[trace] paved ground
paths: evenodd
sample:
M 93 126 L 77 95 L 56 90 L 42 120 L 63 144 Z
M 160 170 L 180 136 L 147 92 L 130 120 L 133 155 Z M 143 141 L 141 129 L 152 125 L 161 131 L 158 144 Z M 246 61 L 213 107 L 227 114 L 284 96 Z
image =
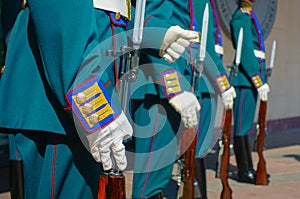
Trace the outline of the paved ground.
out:
M 300 197 L 300 128 L 296 129 L 289 129 L 284 131 L 270 132 L 265 140 L 266 144 L 266 148 L 264 152 L 264 156 L 267 162 L 267 170 L 271 177 L 269 186 L 257 186 L 238 182 L 233 179 L 229 180 L 230 187 L 233 191 L 233 199 L 299 199 Z M 215 177 L 216 154 L 214 149 L 211 154 L 208 155 L 206 159 L 207 167 L 207 181 L 208 199 L 215 199 L 220 198 L 220 193 L 222 189 L 222 185 L 220 179 L 216 178 Z M 5 161 L 6 156 L 1 153 L 0 164 L 0 199 L 10 199 L 9 189 L 7 161 Z M 168 199 L 176 197 L 176 182 L 172 180 L 166 191 L 166 195 Z M 232 154 L 230 161 L 230 170 L 235 176 L 236 166 L 234 157 Z M 127 183 L 126 185 L 128 189 L 127 193 L 130 194 L 131 179 L 132 175 L 129 171 L 126 175 Z M 256 152 L 252 152 L 253 161 L 256 169 L 256 166 L 258 159 Z M 252 135 L 250 140 L 252 144 L 255 136 Z

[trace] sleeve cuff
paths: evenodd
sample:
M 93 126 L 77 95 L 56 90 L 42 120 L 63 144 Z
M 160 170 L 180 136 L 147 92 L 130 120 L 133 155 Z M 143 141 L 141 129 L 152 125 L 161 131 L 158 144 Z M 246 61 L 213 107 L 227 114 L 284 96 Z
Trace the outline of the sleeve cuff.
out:
M 106 126 L 117 118 L 120 113 L 114 106 L 110 97 L 103 86 L 98 77 L 93 77 L 69 92 L 66 97 L 67 101 L 71 108 L 73 113 L 79 121 L 82 126 L 87 133 L 92 133 Z
M 162 81 L 163 83 L 165 96 L 168 98 L 174 97 L 174 96 L 179 94 L 183 92 L 181 87 L 179 77 L 177 71 L 174 69 L 170 70 L 168 70 L 162 73 Z
M 229 82 L 228 79 L 227 75 L 223 74 L 221 75 L 217 77 L 216 76 L 216 81 L 217 87 L 220 93 L 221 93 L 227 90 L 231 87 Z
M 256 89 L 257 88 L 258 88 L 262 86 L 263 84 L 263 82 L 261 76 L 258 74 L 256 74 L 252 76 L 251 79 Z

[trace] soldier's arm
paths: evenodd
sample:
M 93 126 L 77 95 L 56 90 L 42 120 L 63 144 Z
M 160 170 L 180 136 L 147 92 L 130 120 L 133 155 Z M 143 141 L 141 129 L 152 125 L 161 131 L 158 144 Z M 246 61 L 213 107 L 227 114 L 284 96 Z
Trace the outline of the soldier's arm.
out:
M 119 169 L 123 170 L 126 166 L 125 150 L 122 144 L 123 137 L 132 135 L 132 129 L 123 112 L 118 107 L 112 98 L 113 88 L 103 66 L 101 64 L 104 54 L 95 51 L 98 41 L 97 28 L 107 28 L 105 27 L 97 27 L 95 19 L 95 14 L 92 0 L 87 1 L 85 0 L 74 1 L 70 0 L 48 0 L 44 1 L 32 0 L 28 3 L 36 33 L 44 68 L 45 75 L 52 91 L 66 111 L 71 114 L 70 117 L 74 116 L 74 120 L 77 125 L 79 134 L 87 138 L 88 142 L 86 146 L 90 151 L 96 161 L 102 161 L 105 169 L 111 169 L 110 150 L 113 142 L 115 145 L 113 153 L 120 158 L 116 161 Z
M 254 85 L 256 88 L 260 86 L 266 82 L 263 82 L 263 78 L 260 77 L 260 64 L 258 58 L 257 58 L 254 53 L 255 47 L 254 43 L 258 40 L 254 36 L 252 32 L 252 24 L 251 17 L 247 15 L 242 13 L 237 19 L 233 21 L 231 26 L 232 28 L 232 35 L 234 47 L 236 48 L 240 28 L 244 28 L 244 34 L 241 55 L 241 59 L 240 70 L 245 72 L 244 73 L 248 78 Z

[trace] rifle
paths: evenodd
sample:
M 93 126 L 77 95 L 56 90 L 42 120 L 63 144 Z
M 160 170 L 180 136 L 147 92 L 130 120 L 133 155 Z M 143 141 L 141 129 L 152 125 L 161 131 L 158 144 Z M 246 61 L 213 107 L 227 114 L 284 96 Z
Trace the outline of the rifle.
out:
M 220 146 L 219 155 L 221 163 L 219 163 L 220 167 L 219 169 L 217 166 L 217 172 L 220 177 L 222 183 L 223 189 L 221 193 L 221 199 L 231 199 L 232 197 L 232 191 L 229 185 L 228 180 L 228 175 L 230 155 L 230 145 L 231 135 L 232 113 L 232 109 L 227 109 L 224 113 L 222 123 L 222 138 Z M 241 28 L 239 33 L 237 46 L 235 63 L 231 68 L 231 81 L 229 82 L 232 82 L 232 78 L 237 75 L 237 71 L 240 63 L 242 47 L 243 39 L 243 28 Z
M 260 101 L 259 113 L 259 117 L 258 120 L 259 126 L 257 138 L 257 142 L 256 147 L 257 145 L 257 151 L 259 159 L 257 166 L 256 176 L 255 183 L 257 185 L 268 185 L 268 180 L 266 168 L 266 162 L 263 156 L 264 141 L 266 122 L 266 121 L 267 101 Z
M 119 77 L 120 77 L 118 88 L 118 95 L 120 99 L 123 110 L 126 115 L 127 111 L 128 105 L 129 86 L 129 82 L 133 82 L 137 79 L 137 75 L 139 63 L 140 45 L 142 41 L 143 29 L 144 18 L 145 12 L 146 0 L 140 0 L 136 2 L 136 9 L 132 42 L 133 40 L 133 47 L 126 46 L 122 46 L 120 52 L 116 52 L 112 50 L 107 50 L 106 54 L 107 56 L 120 57 Z M 116 169 L 110 169 L 112 170 L 102 172 L 100 175 L 98 191 L 98 199 L 126 199 L 125 184 L 125 177 L 121 171 Z
M 182 199 L 194 199 L 194 190 L 195 168 L 195 156 L 197 139 L 196 132 L 196 128 L 189 128 L 183 130 L 183 139 L 181 143 L 181 151 L 187 149 L 180 159 L 182 159 L 180 163 L 183 164 L 181 168 L 181 175 L 178 184 L 180 185 L 177 198 Z M 192 60 L 190 64 L 193 66 L 193 75 L 191 84 L 192 92 L 195 92 L 197 88 L 197 81 L 199 77 L 201 77 L 203 70 L 203 63 L 205 58 L 206 52 L 207 35 L 209 15 L 208 4 L 206 4 L 205 11 L 204 9 L 202 28 L 201 41 L 199 51 L 199 59 Z M 182 180 L 183 183 L 181 183 L 181 178 Z
M 113 170 L 102 172 L 100 176 L 98 191 L 98 199 L 124 199 L 126 198 L 125 187 L 125 177 L 122 173 L 121 171 L 115 170 L 111 169 Z
M 259 160 L 257 166 L 255 184 L 258 185 L 268 185 L 268 176 L 266 168 L 266 162 L 263 155 L 264 141 L 266 125 L 266 121 L 267 103 L 266 101 L 260 101 L 259 111 L 258 124 L 258 131 L 256 145 L 256 149 L 258 154 Z M 276 47 L 276 41 L 273 41 L 271 55 L 270 66 L 267 70 L 267 77 L 270 77 L 274 64 L 275 55 Z
M 195 163 L 195 159 L 196 139 L 196 129 L 194 128 L 183 129 L 183 138 L 185 138 L 181 143 L 182 150 L 186 150 L 184 154 L 182 155 L 181 160 L 182 168 L 181 166 L 182 178 L 182 182 L 183 186 L 180 186 L 180 188 L 178 194 L 178 198 L 181 199 L 193 199 L 194 197 L 194 181 L 195 169 L 194 167 Z M 189 147 L 186 149 L 187 145 Z
M 232 113 L 232 109 L 227 109 L 229 110 L 225 110 L 225 112 L 223 116 L 222 125 L 222 130 L 223 134 L 222 138 L 223 152 L 221 157 L 220 176 L 223 188 L 221 194 L 221 199 L 232 199 L 232 191 L 229 185 L 228 180 L 228 174 L 230 158 L 230 145 L 231 133 Z

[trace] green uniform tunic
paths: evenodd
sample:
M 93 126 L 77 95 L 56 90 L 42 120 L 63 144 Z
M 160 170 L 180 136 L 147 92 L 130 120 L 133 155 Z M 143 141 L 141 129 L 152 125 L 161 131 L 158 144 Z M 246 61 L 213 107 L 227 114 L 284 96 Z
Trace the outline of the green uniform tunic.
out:
M 233 69 L 231 72 L 232 83 L 236 90 L 237 96 L 234 101 L 234 136 L 243 136 L 248 134 L 252 126 L 255 114 L 257 98 L 257 88 L 266 82 L 266 76 L 265 53 L 263 34 L 255 15 L 250 5 L 246 4 L 242 4 L 242 6 L 236 10 L 231 21 L 232 39 L 234 47 L 236 48 L 240 29 L 243 28 L 243 32 L 244 32 L 242 49 L 241 54 L 241 63 L 237 70 Z

